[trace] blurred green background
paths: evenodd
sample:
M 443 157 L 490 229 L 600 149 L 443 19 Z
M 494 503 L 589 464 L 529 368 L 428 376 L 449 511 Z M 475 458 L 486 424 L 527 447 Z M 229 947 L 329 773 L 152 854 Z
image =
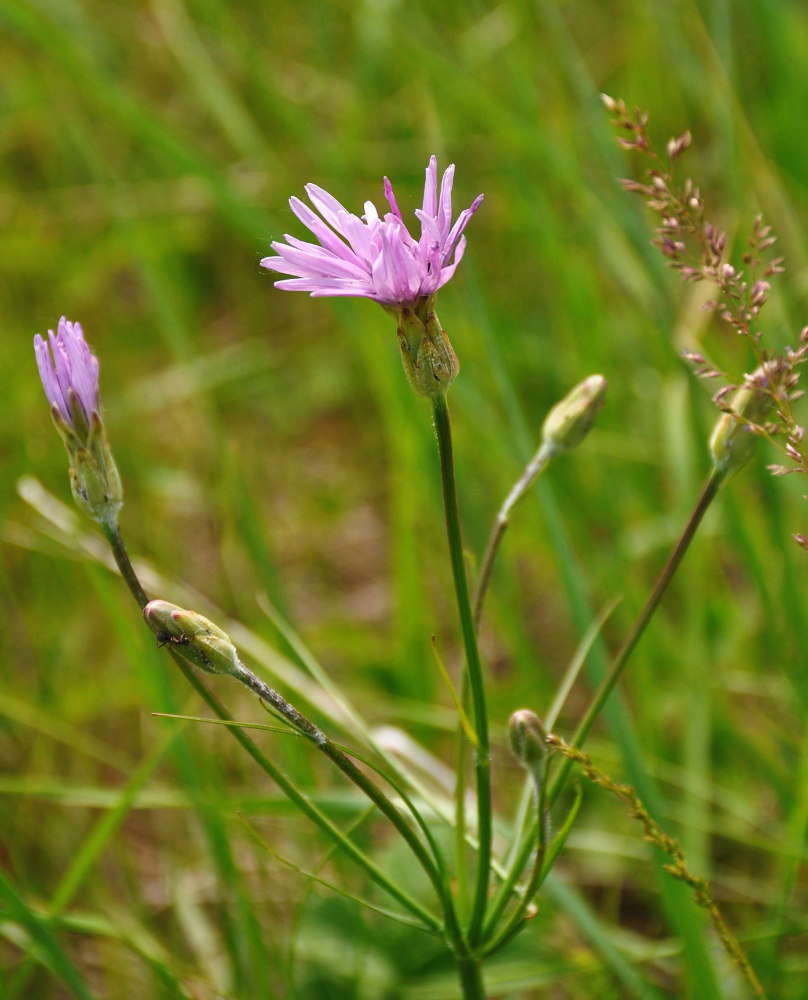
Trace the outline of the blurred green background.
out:
M 450 762 L 453 711 L 429 649 L 431 634 L 454 676 L 459 658 L 430 411 L 403 379 L 392 321 L 368 300 L 321 301 L 277 291 L 257 262 L 285 232 L 304 235 L 287 202 L 313 180 L 356 212 L 367 198 L 382 206 L 382 176 L 390 176 L 404 215 L 419 206 L 428 156 L 456 164 L 455 211 L 484 191 L 464 260 L 438 307 L 462 365 L 450 394 L 466 548 L 473 568 L 496 510 L 534 448 L 545 411 L 581 377 L 601 371 L 611 383 L 607 406 L 582 450 L 559 462 L 515 517 L 498 563 L 483 631 L 503 837 L 522 784 L 505 748 L 504 722 L 518 706 L 544 713 L 592 615 L 614 596 L 623 600 L 604 630 L 610 649 L 619 645 L 689 515 L 708 467 L 705 443 L 716 411 L 678 352 L 696 347 L 735 375 L 752 367 L 748 346 L 701 310 L 701 286 L 681 287 L 650 245 L 651 223 L 641 203 L 617 185 L 636 166 L 618 147 L 598 94 L 604 91 L 648 110 L 658 145 L 689 127 L 695 140 L 682 165 L 740 248 L 758 211 L 774 226 L 788 268 L 763 316 L 769 346 L 795 342 L 806 315 L 808 14 L 797 0 L 414 1 L 396 0 L 160 0 L 108 3 L 75 0 L 0 1 L 0 286 L 6 403 L 0 410 L 3 629 L 0 633 L 0 978 L 14 997 L 454 997 L 453 971 L 429 942 L 316 887 L 272 858 L 238 821 L 239 808 L 279 853 L 314 871 L 328 849 L 220 729 L 151 717 L 156 710 L 204 714 L 140 620 L 121 583 L 93 559 L 95 532 L 41 491 L 70 506 L 66 456 L 49 420 L 30 344 L 64 315 L 80 322 L 100 361 L 106 427 L 126 486 L 122 526 L 131 553 L 164 573 L 159 596 L 243 622 L 267 678 L 276 662 L 258 638 L 296 660 L 255 599 L 265 593 L 373 723 L 401 727 Z M 807 524 L 799 478 L 771 480 L 765 447 L 719 499 L 627 673 L 618 709 L 591 742 L 597 762 L 618 777 L 655 776 L 663 824 L 681 839 L 693 869 L 707 875 L 773 997 L 805 1000 L 808 886 L 802 867 L 808 809 L 806 558 L 789 537 Z M 710 983 L 685 943 L 698 922 L 678 934 L 640 830 L 602 793 L 587 788 L 582 814 L 533 926 L 489 970 L 491 997 L 746 996 L 709 933 L 702 932 L 719 971 Z M 267 736 L 261 745 L 343 822 L 357 813 L 346 787 L 289 739 Z M 262 721 L 257 705 L 224 681 L 214 687 L 240 719 Z M 592 687 L 580 681 L 556 728 L 569 737 Z M 382 828 L 363 834 L 385 865 L 405 864 Z M 328 878 L 369 893 L 347 866 L 332 861 Z

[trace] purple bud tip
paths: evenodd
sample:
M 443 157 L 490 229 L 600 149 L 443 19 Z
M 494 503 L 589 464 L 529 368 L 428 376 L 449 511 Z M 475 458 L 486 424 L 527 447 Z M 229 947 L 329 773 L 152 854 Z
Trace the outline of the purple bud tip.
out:
M 34 338 L 34 348 L 41 381 L 49 403 L 56 408 L 66 423 L 74 427 L 79 414 L 74 411 L 73 406 L 78 407 L 83 422 L 88 425 L 93 414 L 99 411 L 99 362 L 86 343 L 80 324 L 70 322 L 61 316 L 56 335 L 52 330 L 48 331 L 49 344 L 38 333 Z

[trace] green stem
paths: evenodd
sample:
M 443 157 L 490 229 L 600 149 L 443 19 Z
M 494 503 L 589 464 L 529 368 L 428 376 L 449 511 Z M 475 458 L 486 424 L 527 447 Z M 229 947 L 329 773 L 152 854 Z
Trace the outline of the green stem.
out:
M 101 523 L 102 530 L 112 550 L 117 565 L 124 580 L 133 596 L 142 610 L 150 602 L 138 579 L 133 568 L 124 544 L 117 521 L 112 523 L 106 522 Z
M 481 614 L 497 555 L 513 509 L 543 472 L 556 452 L 554 445 L 543 442 L 502 504 L 492 527 L 481 562 L 472 601 L 472 613 L 475 635 L 479 634 Z M 465 897 L 466 876 L 465 851 L 466 830 L 465 825 L 465 740 L 459 723 L 457 743 L 457 780 L 455 802 L 455 823 L 457 846 L 457 865 L 458 897 L 462 904 Z M 465 672 L 461 684 L 461 703 L 466 710 L 468 693 L 468 681 Z
M 437 866 L 400 812 L 375 783 L 356 766 L 353 762 L 321 729 L 304 716 L 278 693 L 241 664 L 239 672 L 232 675 L 270 705 L 299 732 L 310 740 L 358 787 L 394 826 L 413 852 L 442 899 L 444 887 Z
M 465 915 L 468 907 L 468 861 L 466 841 L 467 836 L 466 819 L 466 786 L 467 738 L 463 728 L 463 719 L 458 719 L 456 734 L 456 762 L 454 800 L 455 840 L 455 869 L 457 884 L 457 904 L 459 913 Z M 468 713 L 468 680 L 465 670 L 461 678 L 460 703 L 463 711 Z
M 492 825 L 488 723 L 482 669 L 477 643 L 466 575 L 459 521 L 450 421 L 445 395 L 441 393 L 431 398 L 439 447 L 446 527 L 457 601 L 465 650 L 467 674 L 473 709 L 477 744 L 474 761 L 477 801 L 478 839 L 479 843 L 476 884 L 469 926 L 468 939 L 473 946 L 478 940 L 485 914 L 490 876 Z
M 487 1000 L 479 960 L 470 955 L 462 955 L 457 958 L 460 981 L 464 1000 Z
M 371 878 L 424 923 L 430 931 L 443 931 L 443 925 L 433 914 L 392 881 L 303 794 L 261 752 L 253 742 L 237 727 L 226 727 L 242 746 L 300 810 L 314 822 L 344 851 L 363 867 Z M 326 752 L 393 822 L 405 838 L 439 890 L 439 895 L 445 907 L 451 911 L 451 901 L 446 898 L 440 876 L 425 849 L 390 801 L 383 794 L 320 730 L 243 666 L 245 684 L 247 675 L 254 683 L 249 684 L 259 695 L 279 710 L 279 702 L 285 706 L 284 716 Z M 141 609 L 149 602 L 132 567 L 117 524 L 103 523 L 101 528 L 111 547 L 122 576 Z M 227 722 L 234 719 L 198 678 L 191 667 L 173 646 L 169 645 L 169 651 L 185 677 L 219 718 Z M 449 926 L 451 934 L 453 911 L 449 915 Z M 460 936 L 457 930 L 454 935 L 459 943 Z
M 536 819 L 536 827 L 538 838 L 531 875 L 521 899 L 501 930 L 486 947 L 483 954 L 487 956 L 502 947 L 521 929 L 528 909 L 546 873 L 545 864 L 549 823 L 549 814 L 546 798 L 546 779 L 549 761 L 545 760 L 541 774 L 535 777 Z M 501 911 L 495 913 L 493 907 L 490 917 L 486 925 L 484 937 L 495 930 Z
M 543 442 L 525 469 L 520 479 L 516 482 L 500 508 L 491 531 L 481 563 L 473 600 L 473 615 L 475 631 L 479 631 L 482 608 L 496 557 L 503 537 L 509 522 L 511 511 L 527 492 L 542 473 L 557 450 L 553 445 Z
M 725 478 L 724 474 L 714 470 L 709 477 L 686 526 L 643 609 L 634 624 L 626 640 L 614 659 L 586 714 L 577 729 L 572 741 L 575 746 L 581 747 L 620 676 L 678 567 L 704 516 Z M 530 835 L 525 837 L 509 868 L 508 876 L 503 884 L 493 905 L 492 913 L 498 914 L 502 912 L 508 896 L 514 889 L 520 872 L 524 869 L 538 840 L 538 824 L 534 822 Z M 555 803 L 569 775 L 573 761 L 565 758 L 548 786 L 547 797 L 548 808 Z
M 423 922 L 426 928 L 432 931 L 443 931 L 442 923 L 415 899 L 393 882 L 348 838 L 279 770 L 237 726 L 227 726 L 228 730 L 260 767 L 267 773 L 299 810 L 324 831 L 333 842 L 365 870 L 368 876 Z M 188 681 L 221 720 L 234 721 L 232 716 L 199 679 L 193 669 L 170 644 L 168 648 L 178 666 Z

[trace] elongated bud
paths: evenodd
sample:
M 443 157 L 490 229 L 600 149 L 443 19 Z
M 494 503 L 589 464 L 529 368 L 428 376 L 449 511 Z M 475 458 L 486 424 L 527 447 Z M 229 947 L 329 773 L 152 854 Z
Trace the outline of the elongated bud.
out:
M 550 446 L 557 452 L 569 451 L 577 447 L 589 432 L 605 401 L 608 384 L 603 375 L 595 374 L 585 379 L 577 385 L 558 403 L 551 409 L 542 427 L 542 442 Z
M 459 371 L 459 363 L 448 337 L 442 327 L 434 309 L 435 295 L 418 299 L 413 307 L 406 305 L 396 309 L 388 309 L 397 319 L 397 331 L 404 369 L 411 386 L 417 394 L 430 398 L 446 391 Z
M 91 435 L 88 447 L 78 446 L 74 447 L 66 441 L 67 449 L 70 456 L 70 481 L 72 494 L 76 503 L 91 519 L 103 524 L 115 525 L 123 502 L 123 491 L 119 473 L 103 431 L 100 415 L 94 414 L 91 425 Z M 56 416 L 53 421 L 58 424 Z
M 144 619 L 155 634 L 160 645 L 170 643 L 177 653 L 204 671 L 215 674 L 240 675 L 243 670 L 235 647 L 227 634 L 207 618 L 191 610 L 185 610 L 164 600 L 155 600 L 148 603 L 143 610 Z
M 753 452 L 760 432 L 759 425 L 772 405 L 770 382 L 778 373 L 771 363 L 764 363 L 746 378 L 746 382 L 735 394 L 728 410 L 718 420 L 710 437 L 709 447 L 716 471 L 724 475 L 728 475 L 738 471 L 748 462 Z
M 71 489 L 76 503 L 89 517 L 102 524 L 115 525 L 123 499 L 121 480 L 106 438 L 100 412 L 99 364 L 86 342 L 80 324 L 70 322 L 61 317 L 56 334 L 49 330 L 49 343 L 37 334 L 34 339 L 35 354 L 43 387 L 50 405 L 53 422 L 63 441 L 69 455 Z
M 508 726 L 508 739 L 510 750 L 519 763 L 537 777 L 549 751 L 546 742 L 547 734 L 541 722 L 535 713 L 526 709 L 515 711 L 510 718 Z

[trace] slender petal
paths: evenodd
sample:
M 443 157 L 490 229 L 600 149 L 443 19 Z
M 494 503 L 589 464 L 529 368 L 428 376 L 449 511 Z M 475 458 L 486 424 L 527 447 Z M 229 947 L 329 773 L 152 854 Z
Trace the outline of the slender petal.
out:
M 91 415 L 99 411 L 99 363 L 84 339 L 82 328 L 79 323 L 72 323 L 61 317 L 56 334 L 48 330 L 49 346 L 38 333 L 34 339 L 35 354 L 41 380 L 49 403 L 57 408 L 61 416 L 67 424 L 73 425 L 78 415 L 73 412 L 74 401 L 79 408 L 85 424 L 89 424 Z
M 384 194 L 391 210 L 382 217 L 372 202 L 365 202 L 363 217 L 350 213 L 330 194 L 315 184 L 306 184 L 305 190 L 318 215 L 296 197 L 290 199 L 291 210 L 317 240 L 316 245 L 287 235 L 284 242 L 276 241 L 271 244 L 276 255 L 263 258 L 261 266 L 289 277 L 275 282 L 279 289 L 306 291 L 313 296 L 352 296 L 367 297 L 388 307 L 399 308 L 413 305 L 420 298 L 432 295 L 451 278 L 463 254 L 465 243 L 463 232 L 482 200 L 482 194 L 452 222 L 451 198 L 455 168 L 452 164 L 444 172 L 438 194 L 437 158 L 432 156 L 426 170 L 423 206 L 414 213 L 421 226 L 420 238 L 414 239 L 404 221 L 389 180 L 384 177 Z

